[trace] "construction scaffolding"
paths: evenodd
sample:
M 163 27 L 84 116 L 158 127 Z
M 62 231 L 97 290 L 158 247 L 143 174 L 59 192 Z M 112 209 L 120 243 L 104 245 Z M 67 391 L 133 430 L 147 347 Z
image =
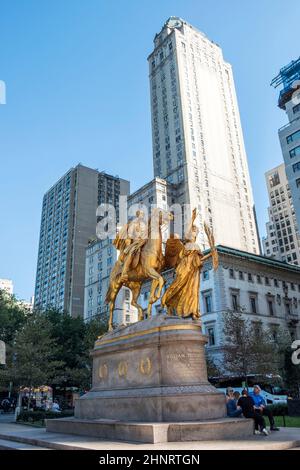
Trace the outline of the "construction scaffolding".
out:
M 279 74 L 271 81 L 271 85 L 275 88 L 283 84 L 283 87 L 279 94 L 278 105 L 281 109 L 285 109 L 285 104 L 290 100 L 292 95 L 296 89 L 300 87 L 300 57 L 296 60 L 292 61 L 287 65 L 280 69 Z

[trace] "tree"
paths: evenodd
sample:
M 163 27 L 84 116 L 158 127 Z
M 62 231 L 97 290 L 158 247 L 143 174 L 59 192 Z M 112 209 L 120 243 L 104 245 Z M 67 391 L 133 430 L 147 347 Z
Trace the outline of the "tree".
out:
M 45 312 L 24 313 L 17 300 L 11 296 L 4 296 L 0 301 L 0 313 L 2 322 L 0 326 L 1 339 L 9 340 L 7 347 L 7 368 L 0 371 L 0 385 L 7 389 L 9 382 L 13 381 L 15 385 L 38 386 L 45 383 L 59 387 L 77 387 L 83 389 L 89 388 L 91 384 L 92 361 L 90 355 L 91 350 L 97 337 L 107 330 L 106 324 L 99 316 L 86 324 L 82 318 L 74 318 L 53 308 Z
M 223 319 L 223 331 L 225 339 L 225 343 L 223 348 L 224 354 L 224 365 L 230 373 L 244 377 L 247 385 L 247 376 L 251 374 L 270 374 L 277 375 L 279 371 L 279 360 L 278 355 L 269 331 L 267 331 L 259 321 L 251 322 L 243 317 L 241 313 L 235 312 L 225 312 Z
M 217 377 L 221 375 L 221 373 L 219 367 L 213 359 L 207 354 L 206 353 L 206 358 L 207 372 L 208 378 Z
M 16 334 L 11 362 L 7 376 L 11 378 L 15 384 L 31 387 L 39 386 L 43 384 L 51 384 L 55 377 L 58 370 L 62 363 L 55 358 L 58 345 L 51 336 L 51 325 L 47 318 L 42 314 L 35 312 L 28 314 L 26 322 L 22 329 Z
M 77 387 L 84 389 L 91 387 L 91 377 L 92 363 L 90 353 L 99 334 L 103 334 L 107 328 L 103 323 L 100 318 L 96 318 L 86 323 L 81 317 L 73 318 L 68 314 L 51 309 L 44 314 L 51 324 L 51 337 L 61 346 L 56 350 L 55 357 L 57 361 L 61 361 L 62 365 L 57 372 L 54 385 L 62 387 Z
M 23 305 L 12 295 L 1 289 L 0 290 L 0 339 L 4 341 L 5 343 L 10 345 L 12 344 L 16 334 L 25 323 L 26 321 L 26 316 L 27 312 Z

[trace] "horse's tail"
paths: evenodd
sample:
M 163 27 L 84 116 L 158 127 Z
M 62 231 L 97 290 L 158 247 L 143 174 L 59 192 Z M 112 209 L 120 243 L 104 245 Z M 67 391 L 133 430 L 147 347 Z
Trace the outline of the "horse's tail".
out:
M 111 285 L 109 285 L 106 295 L 105 300 L 106 303 L 109 303 L 111 301 L 111 297 L 112 291 Z

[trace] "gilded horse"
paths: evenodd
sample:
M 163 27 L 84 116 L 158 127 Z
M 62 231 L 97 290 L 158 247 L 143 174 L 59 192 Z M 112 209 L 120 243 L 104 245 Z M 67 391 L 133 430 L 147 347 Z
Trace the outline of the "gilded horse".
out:
M 110 284 L 106 296 L 106 301 L 109 305 L 109 317 L 108 330 L 111 331 L 113 327 L 113 314 L 116 298 L 120 290 L 123 286 L 128 287 L 132 292 L 132 298 L 131 305 L 138 309 L 138 320 L 144 320 L 143 308 L 137 302 L 143 282 L 149 279 L 152 279 L 149 301 L 147 311 L 148 318 L 151 318 L 152 306 L 160 297 L 165 280 L 160 274 L 165 264 L 164 256 L 162 252 L 162 226 L 167 224 L 173 219 L 173 215 L 169 212 L 156 208 L 152 210 L 148 226 L 148 237 L 141 249 L 138 261 L 131 266 L 124 281 L 121 280 L 122 267 L 123 265 L 122 256 L 119 257 L 111 273 L 110 280 Z

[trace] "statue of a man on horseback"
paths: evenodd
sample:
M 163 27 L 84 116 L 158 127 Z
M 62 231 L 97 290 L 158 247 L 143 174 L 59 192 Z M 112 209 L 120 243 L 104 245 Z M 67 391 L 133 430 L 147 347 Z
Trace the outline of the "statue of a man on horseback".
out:
M 136 266 L 139 260 L 141 249 L 145 244 L 148 238 L 148 223 L 144 219 L 144 213 L 141 209 L 136 212 L 136 218 L 129 222 L 118 235 L 114 242 L 114 244 L 120 251 L 121 260 L 123 264 L 120 282 L 124 282 L 128 281 L 128 273 L 132 265 Z
M 138 309 L 138 319 L 142 320 L 144 316 L 142 307 L 137 302 L 143 282 L 147 280 L 151 280 L 151 289 L 147 312 L 149 318 L 151 315 L 152 304 L 160 298 L 164 280 L 160 273 L 164 266 L 164 257 L 162 251 L 162 226 L 168 223 L 173 217 L 172 213 L 157 208 L 153 208 L 148 224 L 144 219 L 144 212 L 138 211 L 135 219 L 121 229 L 114 242 L 115 247 L 119 250 L 119 257 L 111 273 L 109 288 L 106 295 L 106 302 L 109 303 L 109 330 L 112 329 L 113 312 L 116 298 L 120 289 L 124 286 L 129 288 L 132 293 L 132 299 L 131 304 Z
M 124 286 L 129 288 L 132 293 L 131 305 L 138 309 L 138 321 L 145 319 L 142 307 L 137 303 L 142 284 L 148 280 L 152 281 L 146 317 L 151 318 L 152 305 L 161 297 L 163 286 L 165 282 L 161 274 L 163 269 L 170 268 L 175 268 L 175 279 L 166 291 L 162 299 L 162 304 L 167 310 L 169 315 L 175 312 L 177 316 L 186 317 L 191 316 L 196 320 L 200 318 L 199 303 L 199 292 L 200 272 L 205 260 L 212 257 L 214 270 L 218 265 L 218 256 L 212 232 L 204 222 L 204 228 L 211 250 L 209 254 L 203 255 L 196 241 L 199 230 L 194 223 L 197 214 L 194 208 L 191 223 L 185 239 L 181 240 L 176 234 L 172 234 L 168 240 L 166 246 L 165 255 L 162 250 L 162 226 L 167 224 L 173 219 L 173 215 L 165 210 L 154 208 L 148 222 L 144 221 L 144 211 L 137 211 L 136 217 L 121 229 L 114 241 L 114 245 L 119 251 L 119 257 L 111 273 L 109 287 L 106 297 L 106 301 L 109 305 L 109 331 L 113 326 L 113 314 L 116 298 L 120 290 Z

